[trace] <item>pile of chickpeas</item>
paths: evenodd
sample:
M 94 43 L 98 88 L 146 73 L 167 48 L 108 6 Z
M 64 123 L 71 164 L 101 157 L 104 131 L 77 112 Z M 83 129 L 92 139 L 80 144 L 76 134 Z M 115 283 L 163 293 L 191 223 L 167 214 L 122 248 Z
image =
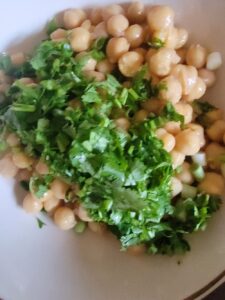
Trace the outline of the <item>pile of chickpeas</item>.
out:
M 184 116 L 185 127 L 181 128 L 180 123 L 172 121 L 156 131 L 157 137 L 162 140 L 165 150 L 171 154 L 174 169 L 181 167 L 181 172 L 172 179 L 172 197 L 177 195 L 183 190 L 183 184 L 192 184 L 194 180 L 191 170 L 190 158 L 198 154 L 205 156 L 205 161 L 203 165 L 206 171 L 204 179 L 198 185 L 199 190 L 211 194 L 222 195 L 225 186 L 224 182 L 225 168 L 220 158 L 225 152 L 225 122 L 223 118 L 223 112 L 218 108 L 206 114 L 210 124 L 205 133 L 203 127 L 195 122 L 196 116 L 193 111 L 192 102 L 196 99 L 200 99 L 205 94 L 206 90 L 214 85 L 216 78 L 215 72 L 222 64 L 220 52 L 211 52 L 199 43 L 188 44 L 188 30 L 176 27 L 174 21 L 175 13 L 171 7 L 163 5 L 145 7 L 143 3 L 136 1 L 124 6 L 115 4 L 100 8 L 95 8 L 89 12 L 79 9 L 71 9 L 64 12 L 62 26 L 56 30 L 49 36 L 52 41 L 68 41 L 74 51 L 75 59 L 79 59 L 89 51 L 93 41 L 102 37 L 108 38 L 106 49 L 106 57 L 99 62 L 90 57 L 83 68 L 84 75 L 99 81 L 104 81 L 107 75 L 117 68 L 127 78 L 123 83 L 125 87 L 131 87 L 131 80 L 144 65 L 148 66 L 146 77 L 155 84 L 162 84 L 167 87 L 161 90 L 157 98 L 144 101 L 132 119 L 122 116 L 115 120 L 116 127 L 127 131 L 133 122 L 143 122 L 151 113 L 159 114 L 166 102 L 171 102 L 178 113 Z M 49 190 L 42 199 L 37 199 L 29 192 L 23 202 L 24 209 L 30 213 L 37 213 L 43 208 L 53 217 L 56 224 L 62 229 L 66 230 L 72 228 L 79 219 L 88 222 L 90 228 L 98 233 L 105 230 L 104 224 L 93 223 L 81 205 L 76 204 L 75 207 L 64 203 L 65 195 L 70 187 L 60 179 L 55 179 Z M 0 162 L 1 173 L 11 176 L 17 175 L 20 179 L 29 179 L 32 174 L 48 174 L 48 168 L 43 161 L 35 161 L 19 150 L 6 155 Z M 11 55 L 12 64 L 19 65 L 25 61 L 26 57 L 22 52 Z M 0 76 L 0 91 L 5 91 L 11 80 L 1 71 Z M 11 133 L 6 140 L 10 147 L 18 147 L 20 143 L 17 137 Z M 158 49 L 148 46 L 148 42 L 152 42 L 161 40 L 163 46 Z M 22 78 L 21 81 L 25 84 L 36 84 L 32 78 Z M 136 246 L 136 252 L 140 251 Z

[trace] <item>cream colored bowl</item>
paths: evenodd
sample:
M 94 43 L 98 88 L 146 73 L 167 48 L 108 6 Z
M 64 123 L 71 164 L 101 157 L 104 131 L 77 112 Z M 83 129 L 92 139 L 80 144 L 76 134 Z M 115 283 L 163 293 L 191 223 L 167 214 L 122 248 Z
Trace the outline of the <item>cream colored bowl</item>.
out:
M 0 185 L 1 196 L 0 205 L 0 298 L 7 300 L 134 300 L 170 300 L 193 299 L 200 297 L 211 287 L 215 287 L 214 283 L 222 280 L 225 268 L 225 206 L 214 216 L 205 232 L 194 234 L 190 240 L 192 248 L 191 252 L 182 257 L 172 257 L 153 256 L 133 257 L 119 251 L 119 243 L 112 238 L 97 236 L 89 232 L 81 236 L 76 235 L 72 232 L 63 232 L 59 230 L 49 221 L 45 219 L 47 225 L 42 230 L 38 228 L 34 217 L 27 215 L 17 203 L 20 194 L 13 181 L 0 178 Z M 27 52 L 41 39 L 42 35 L 41 31 L 46 22 L 55 14 L 67 8 L 78 6 L 86 7 L 96 5 L 103 5 L 116 1 L 66 0 L 9 0 L 5 1 L 1 0 L 0 19 L 0 50 L 10 49 L 23 49 Z M 225 43 L 224 39 L 225 15 L 225 0 L 184 0 L 180 1 L 164 0 L 151 3 L 169 3 L 176 12 L 176 23 L 189 29 L 191 41 L 200 42 L 211 50 L 220 50 L 225 60 Z M 225 109 L 225 64 L 217 74 L 218 80 L 216 86 L 209 92 L 207 97 L 213 102 Z

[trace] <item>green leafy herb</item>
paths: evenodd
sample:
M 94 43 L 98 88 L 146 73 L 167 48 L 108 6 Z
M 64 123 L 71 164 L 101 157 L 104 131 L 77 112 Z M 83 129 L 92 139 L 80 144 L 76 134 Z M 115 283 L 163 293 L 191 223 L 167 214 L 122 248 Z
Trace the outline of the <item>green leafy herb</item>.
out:
M 165 46 L 165 41 L 164 43 L 161 39 L 154 37 L 149 43 L 148 41 L 148 45 L 152 48 L 157 49 L 161 48 Z
M 44 227 L 45 225 L 46 227 L 46 223 L 44 223 L 41 219 L 37 218 L 36 218 L 38 226 L 40 229 Z
M 49 184 L 51 183 L 52 179 L 53 178 L 49 175 L 46 175 L 42 177 L 31 177 L 29 184 L 29 190 L 38 198 L 42 198 L 46 192 L 47 192 L 49 188 Z
M 196 121 L 200 124 L 205 127 L 207 127 L 211 125 L 211 121 L 209 119 L 207 115 L 207 113 L 212 111 L 216 109 L 216 107 L 209 103 L 205 101 L 204 102 L 199 100 L 195 100 L 192 105 L 194 111 L 197 116 Z
M 147 66 L 143 67 L 132 80 L 131 88 L 124 87 L 122 77 L 108 75 L 104 81 L 98 82 L 85 78 L 83 68 L 90 57 L 101 60 L 105 57 L 106 38 L 95 41 L 87 55 L 76 59 L 70 45 L 66 42 L 43 41 L 35 51 L 31 59 L 21 69 L 13 70 L 15 77 L 32 72 L 37 84 L 33 86 L 26 86 L 16 79 L 5 96 L 5 102 L 0 105 L 0 134 L 5 130 L 15 132 L 20 139 L 24 151 L 36 159 L 41 159 L 49 166 L 49 175 L 33 176 L 29 183 L 29 190 L 40 199 L 48 190 L 53 179 L 59 177 L 72 185 L 66 196 L 66 202 L 74 202 L 78 200 L 87 211 L 93 221 L 105 223 L 121 242 L 122 250 L 132 245 L 146 244 L 150 253 L 173 254 L 187 251 L 191 248 L 185 239 L 187 234 L 205 227 L 210 216 L 219 208 L 220 199 L 207 195 L 195 194 L 193 190 L 176 198 L 176 202 L 171 202 L 171 180 L 175 173 L 173 169 L 170 154 L 164 150 L 163 144 L 156 136 L 155 131 L 169 121 L 184 122 L 183 116 L 177 113 L 172 104 L 167 103 L 158 115 L 151 115 L 143 122 L 138 124 L 132 121 L 133 116 L 141 107 L 142 101 L 157 97 L 160 90 L 167 87 L 162 85 L 155 85 L 147 77 Z M 119 127 L 115 119 L 125 117 L 131 122 L 128 132 Z M 8 72 L 12 71 L 9 59 L 5 57 L 0 60 L 0 66 Z M 74 229 L 81 233 L 85 228 L 85 223 L 79 222 Z M 79 184 L 79 191 L 71 188 Z M 39 220 L 38 223 L 41 228 L 43 222 Z
M 58 29 L 59 26 L 58 26 L 56 18 L 53 18 L 47 25 L 47 30 L 46 30 L 48 35 L 49 35 L 57 29 Z

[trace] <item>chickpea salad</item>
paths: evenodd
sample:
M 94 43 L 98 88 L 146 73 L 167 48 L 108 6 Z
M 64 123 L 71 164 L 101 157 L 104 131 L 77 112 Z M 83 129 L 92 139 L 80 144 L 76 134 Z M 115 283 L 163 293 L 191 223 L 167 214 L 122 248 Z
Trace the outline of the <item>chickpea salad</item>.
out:
M 119 239 L 122 249 L 135 254 L 141 253 L 164 254 L 170 255 L 184 253 L 190 250 L 188 238 L 191 233 L 205 229 L 211 215 L 219 209 L 225 185 L 225 124 L 222 111 L 201 99 L 205 93 L 215 82 L 215 71 L 222 64 L 220 52 L 212 52 L 197 43 L 188 43 L 188 30 L 175 26 L 173 8 L 163 5 L 145 7 L 141 2 L 136 1 L 124 7 L 116 4 L 87 11 L 80 9 L 70 9 L 64 12 L 62 24 L 55 18 L 47 25 L 47 36 L 30 55 L 24 53 L 2 54 L 0 58 L 0 172 L 2 176 L 15 177 L 27 193 L 22 204 L 26 212 L 37 215 L 41 212 L 49 215 L 58 227 L 64 230 L 74 229 L 78 234 L 84 232 L 87 227 L 98 233 L 111 232 Z M 44 225 L 38 216 L 39 227 Z

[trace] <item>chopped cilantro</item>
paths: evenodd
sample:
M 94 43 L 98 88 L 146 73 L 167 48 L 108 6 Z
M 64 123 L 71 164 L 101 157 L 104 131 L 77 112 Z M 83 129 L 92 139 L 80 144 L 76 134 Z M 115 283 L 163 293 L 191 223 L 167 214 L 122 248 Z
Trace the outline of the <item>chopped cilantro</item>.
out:
M 148 41 L 148 45 L 152 48 L 157 49 L 161 48 L 165 46 L 165 41 L 164 43 L 161 39 L 154 37 L 149 43 Z
M 38 226 L 40 229 L 44 227 L 45 225 L 46 227 L 46 223 L 44 223 L 41 219 L 37 218 L 36 218 Z
M 47 163 L 49 168 L 49 175 L 31 177 L 29 184 L 30 191 L 39 198 L 43 197 L 54 178 L 61 177 L 68 183 L 80 185 L 79 191 L 68 191 L 65 202 L 80 201 L 94 221 L 105 223 L 120 241 L 123 250 L 132 245 L 146 243 L 149 253 L 171 254 L 187 252 L 190 248 L 185 235 L 198 230 L 204 229 L 209 218 L 219 207 L 221 201 L 217 197 L 199 194 L 191 198 L 178 197 L 175 203 L 171 201 L 171 178 L 175 175 L 170 154 L 164 150 L 162 142 L 156 137 L 155 131 L 169 121 L 184 122 L 183 117 L 176 112 L 172 104 L 167 103 L 158 115 L 151 115 L 143 122 L 139 124 L 132 122 L 133 115 L 141 108 L 141 102 L 158 96 L 159 91 L 167 87 L 160 85 L 155 85 L 147 77 L 147 66 L 143 67 L 132 80 L 130 88 L 124 87 L 120 76 L 108 75 L 104 81 L 98 82 L 85 78 L 82 69 L 91 55 L 98 61 L 104 59 L 107 39 L 100 39 L 95 41 L 86 56 L 76 59 L 69 43 L 65 42 L 43 41 L 35 51 L 31 59 L 21 69 L 13 69 L 9 57 L 3 55 L 0 60 L 0 68 L 15 78 L 29 77 L 31 73 L 38 83 L 34 86 L 26 86 L 16 79 L 5 96 L 5 102 L 0 105 L 0 134 L 6 128 L 19 136 L 26 153 Z M 127 132 L 116 128 L 115 118 L 122 116 L 130 120 L 131 126 Z M 161 40 L 153 40 L 150 46 L 158 48 L 164 46 Z M 79 222 L 74 229 L 81 233 L 85 228 L 85 223 Z M 70 102 L 75 99 L 80 104 L 73 108 Z M 44 224 L 41 220 L 37 219 L 40 229 Z M 53 22 L 49 28 L 49 33 L 55 28 Z M 205 113 L 206 107 L 200 109 Z
M 54 18 L 48 22 L 47 26 L 47 30 L 46 30 L 48 35 L 49 35 L 57 29 L 58 29 L 59 26 L 58 26 L 56 18 Z

